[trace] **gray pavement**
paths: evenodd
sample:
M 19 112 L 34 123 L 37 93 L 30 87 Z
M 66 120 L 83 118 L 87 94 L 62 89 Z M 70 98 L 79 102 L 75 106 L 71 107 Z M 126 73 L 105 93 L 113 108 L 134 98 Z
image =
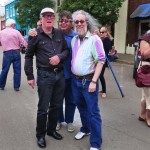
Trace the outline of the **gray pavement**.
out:
M 99 94 L 99 104 L 101 111 L 103 131 L 103 139 L 102 150 L 150 150 L 150 130 L 144 122 L 137 121 L 140 105 L 141 89 L 136 88 L 134 82 L 132 78 L 132 73 L 133 65 L 125 64 L 122 62 L 117 61 L 117 63 L 112 63 L 115 73 L 125 96 L 126 97 L 122 98 L 111 73 L 109 69 L 106 69 L 106 75 L 105 75 L 107 87 L 107 97 L 104 101 Z M 5 91 L 0 91 L 0 150 L 40 150 L 36 144 L 35 132 L 36 120 L 36 107 L 38 99 L 36 87 L 33 91 L 27 84 L 25 74 L 22 68 L 22 81 L 21 87 L 19 92 L 15 92 L 13 89 L 13 72 L 11 66 L 8 76 L 7 83 Z M 64 136 L 64 140 L 58 141 L 46 136 L 47 146 L 46 150 L 89 150 L 89 138 L 88 136 L 81 140 L 77 141 L 74 138 L 75 135 L 79 130 L 81 124 L 79 115 L 78 110 L 76 110 L 74 123 L 75 127 L 75 132 L 69 134 L 66 130 L 66 124 L 63 124 L 62 128 L 59 132 Z M 2 61 L 2 53 L 0 50 L 0 65 Z M 24 55 L 22 55 L 22 67 L 24 63 Z M 127 56 L 128 60 L 130 58 Z

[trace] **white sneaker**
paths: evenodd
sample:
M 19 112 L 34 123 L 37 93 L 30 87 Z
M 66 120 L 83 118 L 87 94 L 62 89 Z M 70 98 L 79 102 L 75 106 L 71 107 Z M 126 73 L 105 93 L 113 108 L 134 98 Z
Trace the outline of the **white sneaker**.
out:
M 75 137 L 76 140 L 80 140 L 81 139 L 85 136 L 89 135 L 91 133 L 88 133 L 78 132 Z
M 67 132 L 73 132 L 75 130 L 73 124 L 72 123 L 68 123 L 68 125 L 66 126 L 68 126 L 67 130 L 69 131 Z
M 90 150 L 99 150 L 101 149 L 91 147 Z
M 61 127 L 61 123 L 57 123 L 56 130 L 56 131 L 60 130 Z

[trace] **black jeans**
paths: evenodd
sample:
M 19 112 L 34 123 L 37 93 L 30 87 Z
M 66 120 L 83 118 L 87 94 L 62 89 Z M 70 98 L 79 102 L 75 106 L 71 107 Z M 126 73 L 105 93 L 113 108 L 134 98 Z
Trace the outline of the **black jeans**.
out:
M 37 78 L 38 94 L 39 98 L 37 115 L 37 119 L 36 136 L 37 138 L 45 136 L 46 132 L 49 133 L 53 132 L 56 130 L 57 120 L 60 108 L 62 103 L 65 85 L 65 80 L 63 71 L 53 72 L 54 71 L 49 71 L 37 70 Z
M 99 78 L 101 83 L 102 89 L 102 93 L 106 93 L 106 84 L 104 76 L 105 70 L 107 66 L 107 63 L 105 63 L 102 68 L 102 70 Z

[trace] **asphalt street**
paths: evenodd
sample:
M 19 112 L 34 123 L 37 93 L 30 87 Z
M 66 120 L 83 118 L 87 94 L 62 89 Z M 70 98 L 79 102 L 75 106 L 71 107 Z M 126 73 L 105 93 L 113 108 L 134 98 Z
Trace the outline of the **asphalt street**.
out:
M 144 122 L 137 121 L 138 116 L 140 108 L 140 104 L 141 90 L 136 87 L 132 78 L 132 73 L 133 65 L 124 64 L 118 63 L 112 63 L 113 68 L 115 72 L 117 78 L 125 96 L 126 97 L 122 98 L 114 79 L 110 70 L 107 67 L 105 76 L 106 80 L 107 88 L 107 98 L 102 100 L 99 94 L 99 104 L 102 118 L 103 142 L 101 150 L 150 150 L 150 128 L 148 128 Z M 0 91 L 0 150 L 40 150 L 36 144 L 35 129 L 36 121 L 37 101 L 38 103 L 37 89 L 35 88 L 34 90 L 29 87 L 27 83 L 23 68 L 24 62 L 24 55 L 22 55 L 22 82 L 21 87 L 19 92 L 15 92 L 13 89 L 13 72 L 11 67 L 8 75 L 6 88 L 4 91 Z M 68 133 L 66 129 L 66 124 L 63 124 L 62 128 L 59 132 L 64 136 L 63 140 L 59 141 L 46 136 L 47 148 L 46 146 L 45 150 L 89 150 L 89 136 L 86 137 L 78 141 L 73 138 L 79 130 L 81 125 L 78 110 L 76 110 L 74 123 L 75 127 L 75 131 L 72 133 Z M 0 69 L 1 71 L 2 55 L 2 51 L 0 51 Z

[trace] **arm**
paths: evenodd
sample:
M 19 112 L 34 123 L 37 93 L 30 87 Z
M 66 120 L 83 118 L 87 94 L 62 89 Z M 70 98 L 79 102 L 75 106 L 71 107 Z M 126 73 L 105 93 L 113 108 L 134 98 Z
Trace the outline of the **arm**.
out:
M 91 82 L 89 86 L 89 92 L 94 92 L 96 89 L 96 85 L 97 81 L 99 78 L 103 65 L 105 61 L 105 54 L 103 46 L 101 39 L 96 39 L 95 44 L 94 42 L 94 47 L 93 52 L 92 50 L 94 60 L 96 64 L 95 72 Z
M 27 47 L 27 43 L 19 31 L 18 32 L 18 36 L 20 44 L 22 44 L 26 49 Z
M 150 58 L 150 44 L 147 42 L 143 40 L 140 42 L 140 48 L 141 54 L 144 59 Z
M 25 63 L 24 67 L 25 73 L 27 77 L 28 83 L 33 89 L 35 85 L 35 84 L 33 72 L 33 58 L 36 48 L 36 43 L 37 39 L 35 36 L 33 39 L 28 42 L 28 46 L 27 51 L 25 55 Z

